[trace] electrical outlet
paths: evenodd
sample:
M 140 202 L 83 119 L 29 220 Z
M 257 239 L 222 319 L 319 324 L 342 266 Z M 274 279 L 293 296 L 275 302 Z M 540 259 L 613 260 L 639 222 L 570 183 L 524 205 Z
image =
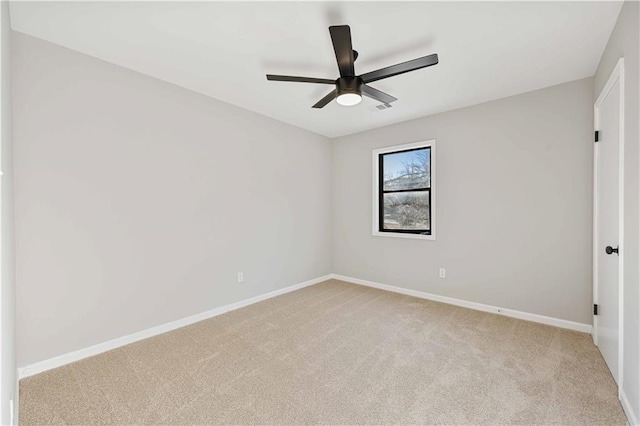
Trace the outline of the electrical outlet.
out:
M 237 273 L 237 281 L 238 283 L 242 283 L 244 280 L 243 274 L 244 273 L 241 272 Z
M 444 268 L 440 268 L 439 271 L 439 277 L 441 278 L 445 278 L 446 276 L 446 270 Z

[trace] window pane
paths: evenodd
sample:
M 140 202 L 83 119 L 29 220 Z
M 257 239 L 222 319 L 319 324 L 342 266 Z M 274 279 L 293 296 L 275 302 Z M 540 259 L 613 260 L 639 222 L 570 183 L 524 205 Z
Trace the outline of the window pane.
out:
M 401 190 L 422 188 L 426 188 L 430 187 L 430 148 L 422 148 L 424 149 L 413 150 L 388 154 L 382 154 L 383 158 L 383 190 Z
M 389 193 L 383 195 L 383 229 L 388 230 L 393 230 L 397 229 L 404 230 L 430 230 L 429 203 L 429 191 L 417 191 L 415 192 Z

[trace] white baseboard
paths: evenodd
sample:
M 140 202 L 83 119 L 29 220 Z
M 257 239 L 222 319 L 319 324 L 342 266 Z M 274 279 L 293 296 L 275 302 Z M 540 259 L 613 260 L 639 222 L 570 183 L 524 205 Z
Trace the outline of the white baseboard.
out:
M 271 298 L 331 279 L 331 274 L 317 278 L 237 302 L 168 323 L 154 327 L 121 337 L 86 348 L 58 356 L 23 367 L 18 369 L 18 380 L 27 377 L 52 369 L 135 342 L 164 333 L 207 319 Z
M 632 406 L 625 393 L 623 389 L 620 389 L 620 400 L 628 420 L 628 424 L 632 426 L 639 426 L 640 424 L 639 417 L 634 411 Z
M 523 312 L 459 299 L 427 293 L 425 292 L 398 287 L 350 277 L 336 274 L 331 274 L 331 278 L 343 281 L 388 291 L 449 304 L 485 312 L 493 313 L 515 318 L 544 324 L 591 334 L 592 330 L 592 325 L 565 320 L 541 315 Z
M 329 279 L 334 279 L 416 297 L 482 311 L 559 327 L 587 333 L 591 333 L 592 329 L 591 325 L 508 309 L 428 293 L 359 279 L 336 274 L 330 274 L 251 298 L 158 326 L 147 329 L 92 346 L 32 364 L 18 369 L 18 380 L 92 356 L 132 343 L 170 331 L 237 309 L 274 297 L 325 281 Z

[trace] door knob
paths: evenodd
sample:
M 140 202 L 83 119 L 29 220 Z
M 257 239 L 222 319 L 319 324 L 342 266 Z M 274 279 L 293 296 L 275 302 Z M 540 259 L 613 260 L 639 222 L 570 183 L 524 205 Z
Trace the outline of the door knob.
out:
M 607 246 L 605 250 L 607 254 L 611 255 L 613 253 L 619 254 L 619 247 L 613 248 L 611 246 Z

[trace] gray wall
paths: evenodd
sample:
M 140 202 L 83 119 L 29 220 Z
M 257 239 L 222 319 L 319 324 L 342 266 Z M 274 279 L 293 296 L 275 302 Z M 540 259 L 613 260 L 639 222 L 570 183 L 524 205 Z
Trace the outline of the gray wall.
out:
M 545 89 L 348 136 L 333 140 L 332 158 L 333 230 L 333 268 L 335 273 L 376 282 L 583 323 L 591 323 L 592 158 L 593 80 L 585 79 Z M 432 138 L 437 139 L 437 240 L 430 241 L 371 236 L 372 182 L 371 149 Z M 447 278 L 438 278 L 438 268 L 446 268 Z
M 10 423 L 10 400 L 14 399 L 14 406 L 17 410 L 16 400 L 18 393 L 18 385 L 16 377 L 16 363 L 15 278 L 14 232 L 13 219 L 13 172 L 11 94 L 11 31 L 9 15 L 9 2 L 3 1 L 0 5 L 0 24 L 2 57 L 0 74 L 2 82 L 0 93 L 2 100 L 0 128 L 2 140 L 0 157 L 3 175 L 0 179 L 2 183 L 0 238 L 0 250 L 2 254 L 2 263 L 0 267 L 0 283 L 1 287 L 0 300 L 0 322 L 2 326 L 0 330 L 0 359 L 1 363 L 0 384 L 0 424 L 6 425 Z
M 17 395 L 16 366 L 15 331 L 15 295 L 14 262 L 13 186 L 12 135 L 11 96 L 11 58 L 10 45 L 11 35 L 9 13 L 9 5 L 7 1 L 1 1 L 0 7 L 1 54 L 0 69 L 1 82 L 0 97 L 2 101 L 0 126 L 1 132 L 1 166 L 3 174 L 1 178 L 1 207 L 0 250 L 1 254 L 0 277 L 1 290 L 0 297 L 0 313 L 1 317 L 0 342 L 1 349 L 0 356 L 1 363 L 0 384 L 0 424 L 6 425 L 10 423 L 10 399 L 14 398 L 14 408 Z
M 640 264 L 640 184 L 640 138 L 639 134 L 640 100 L 640 29 L 640 4 L 636 1 L 627 1 L 623 6 L 613 31 L 603 54 L 595 76 L 594 93 L 594 101 L 600 93 L 621 56 L 625 58 L 625 135 L 624 186 L 625 195 L 624 204 L 624 309 L 623 332 L 624 345 L 623 362 L 623 391 L 627 398 L 636 421 L 640 421 Z
M 20 33 L 13 33 L 13 58 L 17 305 L 18 363 L 19 367 L 330 273 L 330 142 L 323 137 Z M 236 272 L 244 272 L 244 283 L 236 284 Z

